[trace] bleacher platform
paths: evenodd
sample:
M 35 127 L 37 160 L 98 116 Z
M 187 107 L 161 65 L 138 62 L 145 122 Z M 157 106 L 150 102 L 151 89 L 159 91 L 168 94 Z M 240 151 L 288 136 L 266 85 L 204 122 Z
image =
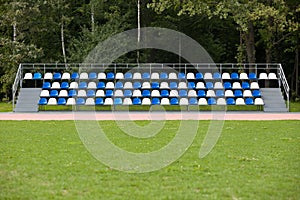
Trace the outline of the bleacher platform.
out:
M 261 87 L 281 88 L 285 84 L 283 79 L 284 75 L 281 66 L 277 64 L 270 65 L 260 65 L 256 64 L 251 70 L 247 64 L 240 65 L 232 64 L 216 64 L 213 67 L 207 64 L 199 64 L 193 65 L 183 64 L 179 65 L 175 64 L 142 64 L 137 67 L 129 64 L 97 65 L 92 65 L 88 67 L 81 67 L 75 64 L 63 65 L 22 64 L 20 72 L 21 75 L 17 75 L 16 79 L 21 88 L 42 88 L 38 97 L 38 103 L 39 107 L 47 105 L 106 106 L 120 106 L 122 105 L 133 106 L 145 105 L 150 106 L 158 105 L 165 106 L 173 105 L 182 106 L 211 106 L 216 105 L 225 106 L 230 105 L 257 106 L 261 107 L 265 105 L 264 97 L 262 95 Z

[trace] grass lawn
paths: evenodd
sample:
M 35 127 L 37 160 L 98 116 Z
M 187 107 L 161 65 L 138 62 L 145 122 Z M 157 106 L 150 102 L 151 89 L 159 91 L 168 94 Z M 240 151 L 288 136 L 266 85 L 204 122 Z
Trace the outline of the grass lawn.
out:
M 7 103 L 9 102 L 0 102 L 0 112 L 11 112 L 12 110 L 12 106 L 11 102 Z
M 299 133 L 300 121 L 261 121 L 257 122 L 245 121 L 226 121 L 220 139 L 211 153 L 203 159 L 198 158 L 200 147 L 208 127 L 210 121 L 200 121 L 200 128 L 192 145 L 182 157 L 171 165 L 158 171 L 149 173 L 133 174 L 116 171 L 100 163 L 85 149 L 77 133 L 73 121 L 0 121 L 0 199 L 296 199 L 300 199 L 300 137 Z M 153 151 L 159 149 L 173 137 L 180 121 L 167 121 L 162 131 L 151 139 L 134 139 L 123 133 L 118 127 L 114 121 L 99 122 L 111 140 L 120 147 L 135 152 Z M 139 126 L 147 125 L 148 121 L 138 121 Z

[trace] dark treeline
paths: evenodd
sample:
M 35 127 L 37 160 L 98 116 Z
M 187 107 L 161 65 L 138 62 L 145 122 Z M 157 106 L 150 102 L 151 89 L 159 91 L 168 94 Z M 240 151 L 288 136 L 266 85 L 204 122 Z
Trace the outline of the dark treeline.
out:
M 140 27 L 158 27 L 169 28 L 183 33 L 193 38 L 207 50 L 215 62 L 224 63 L 248 62 L 253 63 L 282 63 L 291 87 L 296 97 L 296 85 L 299 81 L 298 69 L 299 65 L 299 24 L 298 24 L 300 8 L 298 0 L 255 0 L 251 1 L 245 0 L 219 1 L 202 0 L 74 0 L 0 0 L 0 100 L 4 98 L 11 98 L 11 86 L 14 80 L 16 71 L 19 63 L 80 63 L 95 46 L 100 42 L 115 34 L 138 27 L 138 4 L 140 4 Z M 140 50 L 139 55 L 139 62 L 178 62 L 178 56 L 170 53 L 156 50 Z M 115 62 L 137 62 L 137 53 L 133 52 L 121 57 Z

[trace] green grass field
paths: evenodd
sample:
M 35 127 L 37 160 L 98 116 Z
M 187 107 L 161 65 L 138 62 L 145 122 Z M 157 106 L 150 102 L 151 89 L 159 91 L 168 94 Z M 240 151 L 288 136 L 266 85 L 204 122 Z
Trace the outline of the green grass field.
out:
M 222 134 L 217 144 L 211 153 L 203 159 L 198 158 L 199 150 L 210 121 L 201 121 L 199 131 L 193 144 L 182 157 L 171 165 L 158 171 L 149 173 L 135 174 L 126 173 L 114 170 L 102 164 L 90 155 L 84 147 L 77 133 L 73 121 L 0 121 L 0 199 L 296 199 L 300 199 L 300 137 L 299 133 L 300 121 L 261 121 L 257 122 L 243 121 L 226 121 Z M 99 122 L 106 132 L 108 137 L 117 145 L 130 151 L 139 152 L 152 151 L 158 149 L 167 144 L 174 135 L 180 122 L 176 121 L 167 121 L 163 130 L 152 139 L 134 139 L 124 134 L 113 121 Z M 141 126 L 146 125 L 147 121 L 136 122 Z

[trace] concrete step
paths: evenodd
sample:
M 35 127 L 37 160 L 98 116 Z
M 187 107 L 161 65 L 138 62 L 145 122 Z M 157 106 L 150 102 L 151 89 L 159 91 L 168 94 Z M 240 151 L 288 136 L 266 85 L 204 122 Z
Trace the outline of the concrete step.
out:
M 280 88 L 261 88 L 261 93 L 265 104 L 264 107 L 264 111 L 267 112 L 288 112 L 288 110 L 286 107 L 285 101 L 282 93 Z
M 40 88 L 21 88 L 19 94 L 14 111 L 17 112 L 37 112 L 38 110 L 38 105 L 39 97 L 41 90 Z

